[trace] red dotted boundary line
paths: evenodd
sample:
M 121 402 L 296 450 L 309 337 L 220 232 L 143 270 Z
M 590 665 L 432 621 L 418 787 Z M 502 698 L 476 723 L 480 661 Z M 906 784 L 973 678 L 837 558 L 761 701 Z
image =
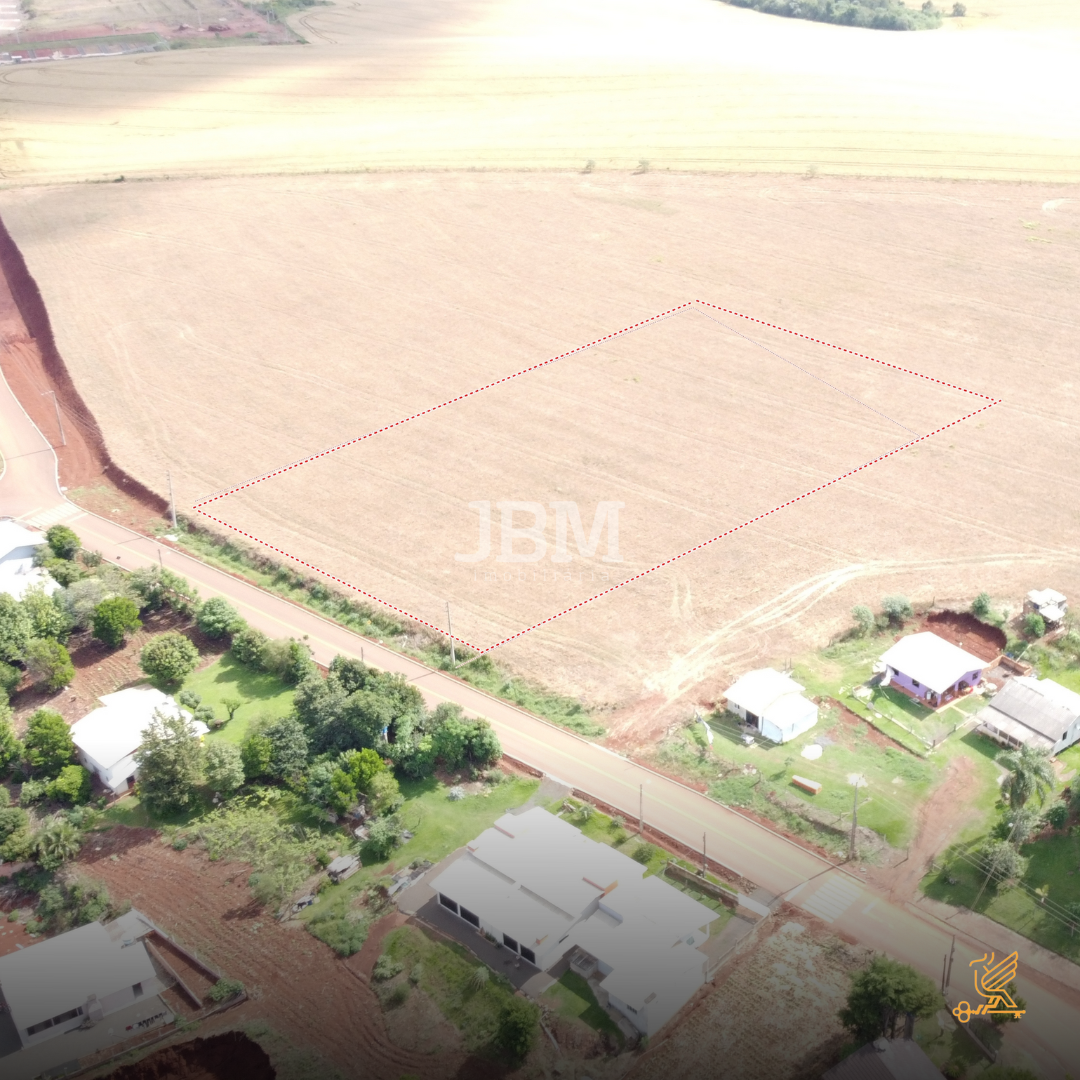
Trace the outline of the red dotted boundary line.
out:
M 1002 400 L 815 338 L 703 301 L 690 301 L 541 362 L 388 425 L 201 500 L 192 507 L 205 517 L 366 598 L 454 640 L 481 655 L 496 649 L 655 572 L 679 560 L 898 454 L 1000 404 Z M 780 504 L 656 564 L 484 648 L 446 630 L 343 579 L 202 509 L 208 504 L 328 455 L 513 379 L 684 310 L 695 303 L 810 341 L 985 400 L 987 404 L 808 490 Z

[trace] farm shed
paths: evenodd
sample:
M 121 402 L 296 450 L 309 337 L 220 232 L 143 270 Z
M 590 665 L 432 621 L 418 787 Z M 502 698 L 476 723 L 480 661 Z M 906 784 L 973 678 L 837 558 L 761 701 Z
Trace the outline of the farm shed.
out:
M 942 1074 L 914 1039 L 903 1037 L 889 1040 L 883 1037 L 860 1048 L 824 1074 L 821 1080 L 941 1080 Z
M 0 958 L 0 989 L 24 1049 L 82 1026 L 93 1024 L 139 1003 L 151 1013 L 169 1013 L 163 1001 L 145 1001 L 168 987 L 158 974 L 142 940 L 153 928 L 135 910 L 109 924 L 91 923 Z
M 134 756 L 142 744 L 143 732 L 149 727 L 155 710 L 159 709 L 171 716 L 179 714 L 188 718 L 193 730 L 201 737 L 210 730 L 204 723 L 191 719 L 190 714 L 179 708 L 173 698 L 154 688 L 134 687 L 101 696 L 102 706 L 71 726 L 71 733 L 81 764 L 100 779 L 104 786 L 116 795 L 128 791 L 138 774 Z
M 649 1036 L 659 1030 L 705 981 L 706 956 L 699 948 L 708 938 L 711 924 L 719 915 L 656 877 L 644 878 L 644 867 L 606 845 L 597 842 L 538 806 L 520 815 L 503 815 L 430 883 L 443 907 L 543 971 L 567 957 L 573 970 L 588 980 L 600 1004 L 618 1009 L 641 1032 Z
M 1080 695 L 1050 679 L 1039 679 L 1031 677 L 1017 677 L 1008 681 L 987 706 L 976 715 L 980 732 L 1011 748 L 1026 745 L 1047 749 L 1055 755 L 1080 739 Z
M 327 867 L 327 873 L 331 880 L 336 883 L 346 880 L 358 871 L 361 867 L 361 860 L 354 855 L 336 857 Z
M 968 691 L 980 683 L 985 662 L 932 632 L 920 632 L 902 638 L 880 657 L 885 669 L 881 684 L 883 687 L 891 684 L 933 708 Z
M 1047 588 L 1042 590 L 1033 590 L 1028 593 L 1024 605 L 1024 611 L 1028 613 L 1038 613 L 1048 625 L 1055 625 L 1061 622 L 1068 610 L 1067 599 L 1065 595 L 1052 589 Z
M 763 736 L 777 743 L 787 742 L 814 726 L 818 717 L 818 706 L 801 694 L 805 688 L 786 675 L 771 668 L 753 670 L 742 676 L 727 692 L 727 708 L 744 720 L 755 725 Z
M 0 591 L 20 600 L 29 588 L 41 584 L 47 593 L 52 593 L 60 587 L 49 575 L 45 569 L 33 565 L 34 556 L 38 549 L 47 542 L 44 534 L 30 530 L 12 519 L 0 521 Z

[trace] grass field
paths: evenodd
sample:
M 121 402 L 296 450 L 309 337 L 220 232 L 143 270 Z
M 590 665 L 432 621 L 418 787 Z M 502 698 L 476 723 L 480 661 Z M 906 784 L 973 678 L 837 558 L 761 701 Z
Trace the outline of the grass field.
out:
M 225 719 L 228 713 L 224 705 L 225 699 L 241 699 L 245 702 L 236 712 L 233 719 L 221 728 L 208 734 L 207 739 L 220 739 L 238 744 L 243 741 L 251 721 L 257 718 L 277 719 L 288 714 L 292 710 L 294 690 L 272 675 L 253 671 L 238 663 L 228 653 L 212 664 L 194 673 L 185 680 L 184 689 L 200 694 L 203 704 L 213 707 L 218 718 Z
M 625 1041 L 620 1030 L 607 1013 L 598 1003 L 588 981 L 569 969 L 542 995 L 541 1002 L 551 1005 L 556 1013 L 565 1017 L 578 1020 L 600 1033 L 609 1035 L 620 1045 Z

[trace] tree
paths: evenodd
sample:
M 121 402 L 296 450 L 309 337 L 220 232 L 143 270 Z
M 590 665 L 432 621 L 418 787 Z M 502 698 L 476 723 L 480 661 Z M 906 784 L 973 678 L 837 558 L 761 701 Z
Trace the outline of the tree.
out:
M 851 615 L 854 621 L 859 636 L 865 636 L 873 629 L 875 620 L 873 613 L 869 607 L 865 605 L 856 605 L 851 610 Z
M 64 767 L 56 778 L 50 782 L 47 791 L 50 798 L 73 805 L 82 805 L 89 801 L 92 789 L 91 774 L 81 765 L 73 764 Z
M 316 670 L 311 655 L 311 650 L 304 642 L 291 639 L 274 639 L 266 643 L 262 656 L 262 665 L 264 669 L 275 675 L 288 685 L 297 685 Z
M 130 576 L 127 583 L 132 593 L 138 598 L 140 608 L 144 610 L 158 610 L 165 606 L 180 614 L 188 614 L 197 606 L 198 592 L 184 577 L 164 567 L 151 565 L 134 571 Z
M 979 852 L 981 867 L 995 887 L 1003 882 L 1022 878 L 1028 866 L 1028 860 L 1022 856 L 1014 845 L 1004 840 L 991 840 L 982 846 Z
M 262 631 L 249 626 L 232 637 L 231 652 L 237 661 L 247 667 L 259 670 L 262 666 L 263 654 L 269 639 Z
M 285 717 L 274 722 L 264 729 L 263 736 L 270 741 L 272 747 L 270 767 L 270 775 L 278 779 L 291 779 L 299 776 L 306 766 L 308 754 L 308 741 L 303 726 L 293 717 Z
M 0 695 L 6 702 L 15 691 L 22 679 L 22 671 L 6 662 L 0 661 Z
M 1025 843 L 1036 833 L 1040 826 L 1041 820 L 1039 811 L 1034 806 L 1015 806 L 1004 816 L 994 831 L 995 836 L 1008 841 L 1018 848 Z
M 56 777 L 64 767 L 73 762 L 75 750 L 67 723 L 59 713 L 40 708 L 32 714 L 28 722 L 24 743 L 26 760 L 34 772 L 50 779 Z
M 839 1013 L 840 1022 L 851 1032 L 858 1043 L 870 1042 L 882 1036 L 894 1039 L 909 1014 L 917 1018 L 929 1018 L 946 1005 L 945 1001 L 930 979 L 909 966 L 883 956 L 875 956 L 867 967 L 854 974 L 845 1007 Z
M 39 584 L 27 590 L 22 599 L 22 605 L 30 620 L 32 638 L 51 639 L 66 643 L 72 627 L 72 621 L 55 594 L 51 596 L 47 595 L 42 585 Z
M 1021 807 L 1034 795 L 1041 805 L 1044 801 L 1047 793 L 1053 790 L 1055 779 L 1051 755 L 1047 748 L 1037 748 L 1026 744 L 1019 749 L 997 753 L 996 762 L 1010 772 L 1002 785 L 1002 791 L 1012 807 Z
M 18 738 L 10 721 L 10 710 L 5 704 L 0 707 L 0 778 L 5 777 L 17 763 L 23 759 L 25 751 L 22 743 Z
M 481 719 L 474 721 L 468 734 L 466 750 L 468 757 L 472 764 L 478 767 L 483 767 L 499 760 L 502 756 L 501 744 L 495 732 L 487 721 Z
M 246 738 L 241 747 L 241 758 L 246 779 L 251 781 L 271 776 L 273 762 L 273 743 L 264 733 L 256 731 L 252 733 Z
M 1043 822 L 1052 829 L 1058 830 L 1063 828 L 1068 821 L 1069 815 L 1069 807 L 1063 801 L 1056 801 L 1047 809 L 1043 816 Z
M 539 1018 L 539 1008 L 527 999 L 514 996 L 507 999 L 500 1011 L 495 1041 L 500 1048 L 515 1062 L 523 1061 L 529 1054 L 536 1042 Z
M 70 528 L 62 525 L 54 525 L 46 531 L 46 541 L 54 556 L 69 561 L 75 559 L 81 548 L 81 541 L 77 534 Z
M 242 630 L 246 624 L 234 607 L 222 597 L 214 597 L 205 601 L 200 608 L 196 620 L 198 627 L 208 638 L 218 639 Z
M 358 791 L 366 794 L 370 792 L 372 780 L 379 774 L 386 771 L 386 764 L 375 750 L 368 748 L 344 752 L 341 759 L 342 766 L 349 774 Z
M 245 703 L 244 699 L 235 697 L 227 697 L 222 699 L 221 703 L 228 715 L 228 721 L 232 722 L 238 709 Z
M 1026 1012 L 1027 1006 L 1027 1001 L 1018 994 L 1014 979 L 1007 984 L 1006 991 L 1016 1005 L 1019 1012 Z M 1014 1023 L 1019 1021 L 1020 1017 L 1010 1013 L 992 1013 L 990 1017 L 991 1023 L 998 1027 L 1002 1026 L 1007 1023 Z M 1026 1070 L 1016 1070 L 1022 1074 L 1026 1073 Z
M 92 636 L 110 647 L 116 647 L 122 644 L 127 633 L 138 630 L 142 625 L 138 617 L 139 609 L 133 601 L 124 596 L 114 596 L 100 602 L 93 610 L 92 623 Z
M 329 669 L 329 675 L 348 695 L 364 688 L 377 674 L 377 669 L 369 667 L 360 660 L 339 654 L 331 662 Z
M 68 685 L 75 677 L 75 670 L 69 653 L 66 647 L 58 641 L 45 639 L 34 639 L 28 645 L 25 652 L 25 662 L 34 684 L 46 686 L 49 691 L 56 691 Z
M 1022 629 L 1025 636 L 1033 640 L 1043 637 L 1046 632 L 1046 625 L 1042 615 L 1036 612 L 1031 612 L 1024 617 L 1022 624 Z
M 386 770 L 375 774 L 369 782 L 366 792 L 370 808 L 373 813 L 381 816 L 395 813 L 400 807 L 404 800 L 401 794 L 398 782 L 390 771 Z
M 30 618 L 23 606 L 11 596 L 0 591 L 0 661 L 20 661 L 32 636 L 32 626 Z
M 401 825 L 395 817 L 390 816 L 377 819 L 371 824 L 368 830 L 368 838 L 365 845 L 368 851 L 379 861 L 385 860 L 401 841 Z
M 989 594 L 984 591 L 979 593 L 977 597 L 972 602 L 970 609 L 971 613 L 980 619 L 984 619 L 991 613 L 991 598 Z
M 140 654 L 140 667 L 149 677 L 162 683 L 174 685 L 181 683 L 197 666 L 199 659 L 198 649 L 187 637 L 177 631 L 168 631 L 152 638 L 143 648 Z
M 220 739 L 213 742 L 206 748 L 205 775 L 207 784 L 216 793 L 227 797 L 235 792 L 245 782 L 245 772 L 240 748 L 233 744 Z
M 81 832 L 71 821 L 58 816 L 51 819 L 36 835 L 34 844 L 38 862 L 43 869 L 53 872 L 78 854 L 81 847 L 83 837 Z
M 32 844 L 27 844 L 30 839 L 29 814 L 23 808 L 10 806 L 10 797 L 6 788 L 0 788 L 3 794 L 0 798 L 0 862 L 17 860 Z
M 882 602 L 882 610 L 892 624 L 901 624 L 905 618 L 911 617 L 913 613 L 911 605 L 906 597 L 899 595 L 885 597 Z
M 138 793 L 151 809 L 160 814 L 184 810 L 195 802 L 195 790 L 202 778 L 202 750 L 200 741 L 189 720 L 178 711 L 174 713 L 159 708 L 154 711 L 149 727 L 143 732 L 143 741 L 134 758 L 139 768 Z
M 85 629 L 91 626 L 94 609 L 103 601 L 112 597 L 128 595 L 129 582 L 118 569 L 107 565 L 98 574 L 74 582 L 65 587 L 60 593 L 54 594 L 76 628 Z

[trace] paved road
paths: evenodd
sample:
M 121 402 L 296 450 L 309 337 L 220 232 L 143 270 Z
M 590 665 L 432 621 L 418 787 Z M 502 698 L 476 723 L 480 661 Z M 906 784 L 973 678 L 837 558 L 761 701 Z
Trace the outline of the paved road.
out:
M 382 669 L 401 673 L 419 687 L 430 705 L 449 700 L 492 722 L 507 753 L 621 810 L 630 821 L 643 809 L 646 823 L 696 851 L 705 839 L 709 854 L 776 896 L 786 894 L 792 902 L 870 948 L 896 956 L 938 979 L 952 939 L 953 928 L 912 905 L 891 904 L 852 875 L 683 786 L 477 690 L 446 673 L 434 671 L 293 604 L 195 560 L 172 546 L 142 536 L 68 503 L 57 486 L 55 457 L 5 384 L 0 385 L 0 450 L 7 466 L 0 480 L 0 516 L 15 516 L 42 526 L 61 521 L 77 530 L 87 548 L 100 550 L 104 558 L 128 570 L 158 562 L 188 577 L 204 596 L 225 595 L 251 624 L 273 636 L 306 636 L 318 662 L 326 664 L 339 652 L 361 657 Z M 1009 1032 L 1009 1044 L 1029 1055 L 1052 1080 L 1065 1080 L 1069 1062 L 1080 1062 L 1080 968 L 1023 964 L 1018 984 L 1030 1014 Z M 982 921 L 983 941 L 974 933 L 958 933 L 951 985 L 975 1003 L 968 964 L 992 947 L 1001 955 L 1011 950 L 1010 937 L 998 934 L 995 924 Z

